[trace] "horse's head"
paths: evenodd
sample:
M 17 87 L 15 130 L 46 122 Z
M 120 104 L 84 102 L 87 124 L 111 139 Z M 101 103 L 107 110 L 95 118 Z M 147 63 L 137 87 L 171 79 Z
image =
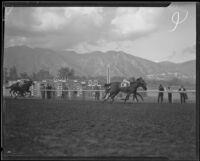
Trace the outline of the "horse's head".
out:
M 25 83 L 29 86 L 31 86 L 35 84 L 32 80 L 29 80 Z
M 145 90 L 147 90 L 147 85 L 143 78 L 142 77 L 138 77 L 140 78 L 137 78 L 136 82 L 139 84 L 137 85 L 141 87 Z

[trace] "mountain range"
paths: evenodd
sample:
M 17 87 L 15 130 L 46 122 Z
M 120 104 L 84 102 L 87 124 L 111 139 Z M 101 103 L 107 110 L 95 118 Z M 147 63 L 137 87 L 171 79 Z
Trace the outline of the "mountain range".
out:
M 26 72 L 31 75 L 33 72 L 37 72 L 41 69 L 49 70 L 52 75 L 57 76 L 58 70 L 62 67 L 69 67 L 74 69 L 76 75 L 85 76 L 106 76 L 107 66 L 110 65 L 110 72 L 111 76 L 129 77 L 134 76 L 136 77 L 141 76 L 146 77 L 150 79 L 166 79 L 174 77 L 185 79 L 196 79 L 196 61 L 194 60 L 189 61 L 181 63 L 163 62 L 155 62 L 151 61 L 138 57 L 128 54 L 122 51 L 111 51 L 103 52 L 97 51 L 89 53 L 81 54 L 77 53 L 74 51 L 56 51 L 48 49 L 42 48 L 32 48 L 25 46 L 15 46 L 13 47 L 9 47 L 4 49 L 4 67 L 10 68 L 14 66 L 18 69 L 18 73 Z

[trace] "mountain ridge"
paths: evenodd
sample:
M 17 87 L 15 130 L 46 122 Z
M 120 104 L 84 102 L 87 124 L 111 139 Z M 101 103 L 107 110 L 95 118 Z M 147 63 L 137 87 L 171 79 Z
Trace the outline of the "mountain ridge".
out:
M 26 72 L 31 75 L 33 72 L 37 72 L 41 69 L 45 69 L 48 70 L 55 76 L 61 67 L 70 67 L 74 69 L 77 75 L 86 76 L 106 76 L 107 65 L 110 65 L 110 70 L 111 76 L 120 76 L 124 77 L 133 76 L 143 76 L 164 74 L 171 73 L 173 74 L 177 73 L 186 77 L 195 77 L 195 65 L 196 61 L 194 60 L 181 63 L 166 62 L 154 62 L 146 59 L 131 55 L 122 51 L 116 51 L 112 50 L 105 52 L 95 51 L 88 53 L 81 54 L 76 52 L 72 50 L 62 51 L 54 50 L 43 48 L 31 48 L 27 46 L 15 46 L 13 47 L 9 47 L 4 49 L 4 67 L 10 68 L 15 65 L 19 72 Z

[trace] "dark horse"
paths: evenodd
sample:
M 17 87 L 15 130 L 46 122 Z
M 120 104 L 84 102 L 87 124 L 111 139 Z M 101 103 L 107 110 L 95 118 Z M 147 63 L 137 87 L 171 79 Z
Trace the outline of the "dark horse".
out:
M 124 98 L 124 102 L 125 104 L 127 99 L 128 100 L 130 95 L 133 94 L 135 98 L 137 96 L 135 95 L 140 95 L 142 97 L 138 92 L 137 94 L 137 90 L 140 86 L 141 87 L 145 90 L 147 90 L 146 83 L 143 79 L 142 77 L 138 78 L 137 77 L 136 81 L 130 82 L 130 86 L 128 87 L 121 87 L 121 82 L 114 82 L 107 84 L 104 85 L 104 86 L 106 89 L 106 93 L 104 97 L 103 96 L 104 101 L 109 100 L 107 99 L 111 98 L 113 103 L 114 99 L 114 98 L 119 92 L 123 92 L 128 94 L 127 95 L 125 99 Z M 108 92 L 109 94 L 107 97 Z
M 26 93 L 30 93 L 29 94 L 30 97 L 31 95 L 30 87 L 35 84 L 33 82 L 32 80 L 27 80 L 29 81 L 25 81 L 21 86 L 19 82 L 15 83 L 8 87 L 5 88 L 10 89 L 10 93 L 12 96 L 12 93 L 16 95 L 15 99 L 19 94 L 24 97 L 25 97 Z

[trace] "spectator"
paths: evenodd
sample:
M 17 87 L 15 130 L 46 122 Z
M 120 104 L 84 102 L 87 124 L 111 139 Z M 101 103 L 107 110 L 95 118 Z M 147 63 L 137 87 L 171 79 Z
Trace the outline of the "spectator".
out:
M 64 99 L 65 95 L 64 97 L 65 93 L 64 95 L 64 89 L 65 91 L 64 84 L 61 92 L 63 92 L 61 94 L 61 98 Z
M 51 90 L 52 88 L 50 84 L 48 84 L 46 88 L 47 90 L 47 99 L 51 99 Z
M 42 99 L 45 99 L 45 85 L 42 83 L 40 86 L 40 88 Z
M 184 103 L 186 103 L 186 99 L 188 99 L 188 97 L 186 91 L 186 90 L 182 84 L 181 87 L 179 89 L 180 94 L 180 98 L 181 104 Z
M 64 84 L 63 84 L 62 97 L 63 98 L 68 98 L 68 90 L 67 92 L 68 89 L 66 85 Z
M 77 99 L 78 90 L 77 92 L 76 89 L 73 93 L 73 98 L 76 99 Z
M 99 90 L 98 92 L 99 88 L 97 85 L 96 85 L 94 89 L 96 90 L 95 93 L 95 100 L 99 100 L 100 94 Z
M 69 95 L 68 89 L 69 90 L 67 86 L 65 86 L 65 93 L 64 91 L 65 95 L 64 93 L 65 97 L 66 98 L 68 99 Z
M 56 89 L 54 84 L 52 87 L 52 93 L 51 91 L 52 95 L 52 98 L 55 98 L 56 96 Z
M 159 87 L 158 100 L 158 104 L 160 101 L 160 99 L 162 104 L 163 100 L 164 92 L 164 88 L 160 83 Z
M 171 103 L 172 103 L 172 91 L 170 86 L 169 85 L 167 89 L 168 93 L 168 102 Z

